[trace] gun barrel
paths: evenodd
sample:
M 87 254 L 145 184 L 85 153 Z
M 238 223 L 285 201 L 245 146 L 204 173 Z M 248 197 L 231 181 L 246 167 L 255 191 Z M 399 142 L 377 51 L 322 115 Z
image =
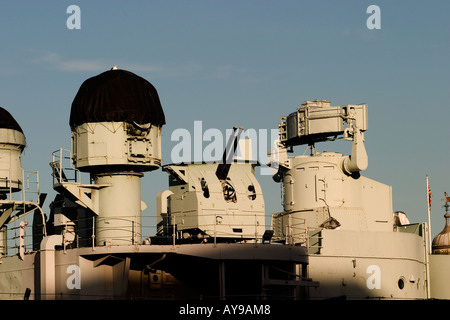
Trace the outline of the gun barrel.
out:
M 229 139 L 226 147 L 223 154 L 222 161 L 218 166 L 216 171 L 216 175 L 219 180 L 224 180 L 227 178 L 230 167 L 233 160 L 233 157 L 236 151 L 238 145 L 238 141 L 242 132 L 243 128 L 234 126 L 232 134 Z M 229 150 L 232 149 L 232 152 Z

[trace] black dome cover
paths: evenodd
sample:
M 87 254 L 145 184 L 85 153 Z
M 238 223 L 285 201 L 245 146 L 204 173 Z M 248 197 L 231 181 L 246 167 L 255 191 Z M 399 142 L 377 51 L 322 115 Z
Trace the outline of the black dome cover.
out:
M 154 86 L 146 80 L 126 70 L 109 70 L 86 80 L 81 86 L 72 104 L 69 124 L 72 128 L 87 122 L 104 122 L 108 121 L 119 122 L 135 122 L 139 124 L 145 124 L 149 123 L 160 126 L 165 124 L 165 116 L 156 90 Z
M 12 129 L 20 132 L 23 133 L 23 132 L 20 126 L 17 122 L 8 111 L 1 107 L 0 108 L 0 128 L 7 129 Z

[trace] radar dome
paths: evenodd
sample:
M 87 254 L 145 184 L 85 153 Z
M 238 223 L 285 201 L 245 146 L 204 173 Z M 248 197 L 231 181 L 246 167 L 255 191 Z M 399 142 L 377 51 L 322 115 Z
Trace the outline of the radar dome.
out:
M 146 80 L 129 71 L 114 68 L 110 70 L 88 79 L 80 86 L 79 90 L 72 103 L 70 118 L 69 122 L 72 129 L 77 126 L 89 122 L 127 122 L 141 124 L 150 124 L 161 126 L 165 124 L 165 118 L 159 98 L 158 94 L 154 86 Z

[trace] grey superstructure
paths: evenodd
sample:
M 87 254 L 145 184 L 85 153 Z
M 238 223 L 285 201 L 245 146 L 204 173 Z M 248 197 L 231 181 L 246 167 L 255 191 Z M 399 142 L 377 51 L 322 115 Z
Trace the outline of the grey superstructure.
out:
M 368 167 L 368 158 L 364 145 L 364 133 L 367 129 L 367 105 L 349 105 L 333 107 L 327 100 L 305 101 L 298 110 L 286 117 L 282 117 L 279 126 L 279 149 L 272 153 L 279 168 L 273 179 L 282 183 L 284 211 L 272 215 L 272 227 L 275 232 L 274 237 L 289 243 L 300 244 L 308 247 L 310 276 L 320 282 L 320 286 L 310 291 L 312 298 L 329 298 L 341 296 L 351 299 L 378 298 L 389 299 L 423 299 L 429 296 L 426 224 L 411 224 L 395 217 L 393 212 L 391 187 L 365 177 L 360 173 Z M 333 152 L 315 152 L 314 144 L 339 137 L 352 142 L 351 155 L 347 156 Z M 300 144 L 307 144 L 312 151 L 310 155 L 288 156 L 287 151 Z
M 156 89 L 145 80 L 129 72 L 114 68 L 84 82 L 72 104 L 70 123 L 72 133 L 71 150 L 55 150 L 51 163 L 54 189 L 57 193 L 48 216 L 42 210 L 47 195 L 39 192 L 39 173 L 21 169 L 21 154 L 26 142 L 24 134 L 10 114 L 5 111 L 8 121 L 0 125 L 0 248 L 0 299 L 226 299 L 233 298 L 282 299 L 286 300 L 342 298 L 349 299 L 449 299 L 450 292 L 444 270 L 450 263 L 447 253 L 448 225 L 435 240 L 431 253 L 427 223 L 410 224 L 403 212 L 393 212 L 391 187 L 360 175 L 369 165 L 364 143 L 364 133 L 368 128 L 368 109 L 367 104 L 336 106 L 325 100 L 306 101 L 294 112 L 281 118 L 276 148 L 270 152 L 271 166 L 275 171 L 273 179 L 282 186 L 283 212 L 266 212 L 263 193 L 255 174 L 256 163 L 244 156 L 240 161 L 234 157 L 242 128 L 235 128 L 220 163 L 181 163 L 162 165 L 161 136 L 165 119 Z M 161 190 L 155 201 L 157 215 L 154 236 L 143 237 L 141 182 L 145 173 L 161 169 L 168 174 L 169 190 Z M 347 156 L 336 152 L 316 152 L 315 144 L 342 138 L 352 144 L 351 154 Z M 311 152 L 307 155 L 290 155 L 298 145 L 306 145 Z M 32 244 L 27 243 L 27 231 L 32 228 Z M 271 215 L 271 225 L 267 226 L 264 219 Z M 82 174 L 89 176 L 88 182 L 82 182 Z

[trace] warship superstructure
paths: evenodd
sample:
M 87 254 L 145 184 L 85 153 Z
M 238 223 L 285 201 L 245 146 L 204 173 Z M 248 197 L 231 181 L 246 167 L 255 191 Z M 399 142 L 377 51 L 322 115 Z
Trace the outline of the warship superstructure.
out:
M 51 204 L 48 219 L 41 209 L 46 196 L 40 194 L 30 203 L 22 195 L 18 201 L 11 200 L 14 193 L 26 194 L 20 187 L 25 183 L 19 159 L 25 141 L 22 132 L 16 127 L 3 129 L 2 146 L 11 161 L 4 164 L 3 181 L 4 200 L 1 209 L 3 239 L 6 243 L 8 231 L 19 243 L 8 246 L 18 248 L 19 254 L 2 255 L 0 267 L 0 290 L 3 299 L 223 299 L 231 297 L 306 298 L 310 287 L 318 284 L 308 277 L 308 257 L 306 249 L 300 246 L 273 246 L 265 232 L 264 203 L 260 187 L 255 177 L 254 165 L 249 163 L 234 163 L 233 157 L 226 156 L 226 162 L 221 164 L 176 164 L 163 167 L 169 174 L 170 190 L 163 191 L 157 198 L 158 210 L 161 218 L 155 236 L 142 239 L 141 211 L 146 207 L 141 200 L 141 180 L 146 172 L 158 169 L 161 165 L 161 133 L 165 118 L 156 89 L 146 80 L 130 72 L 115 68 L 85 80 L 73 101 L 69 121 L 72 134 L 71 150 L 60 149 L 54 152 L 51 163 L 54 189 L 58 193 Z M 20 222 L 20 234 L 5 227 L 28 213 L 33 213 L 33 250 L 26 250 L 25 221 Z M 82 183 L 81 174 L 89 174 L 89 183 Z M 235 147 L 237 137 L 229 143 Z
M 273 177 L 275 181 L 282 183 L 284 211 L 272 215 L 272 226 L 275 238 L 286 242 L 308 246 L 310 275 L 322 284 L 310 293 L 315 298 L 329 298 L 341 296 L 351 299 L 376 298 L 395 299 L 423 299 L 429 297 L 428 288 L 427 229 L 425 224 L 410 224 L 404 216 L 393 213 L 391 187 L 365 177 L 360 173 L 368 167 L 368 158 L 364 145 L 364 133 L 367 129 L 367 104 L 357 105 L 332 106 L 328 100 L 305 101 L 295 112 L 281 118 L 279 126 L 279 147 L 276 153 L 278 160 L 278 170 Z M 315 152 L 315 144 L 339 137 L 352 142 L 351 155 L 347 156 L 333 152 Z M 310 155 L 287 156 L 292 147 L 305 144 L 312 150 Z
M 285 300 L 342 298 L 347 299 L 448 299 L 450 279 L 445 277 L 445 269 L 450 262 L 449 224 L 430 244 L 427 223 L 410 223 L 403 212 L 393 212 L 391 187 L 360 175 L 369 165 L 364 143 L 364 133 L 368 128 L 368 109 L 367 104 L 336 106 L 325 100 L 306 101 L 294 112 L 281 118 L 276 148 L 270 153 L 275 182 L 282 184 L 283 212 L 266 213 L 262 190 L 255 173 L 256 164 L 245 155 L 240 160 L 234 155 L 240 142 L 251 143 L 239 139 L 242 128 L 234 127 L 221 161 L 205 163 L 177 163 L 162 165 L 161 134 L 166 119 L 156 89 L 146 80 L 128 71 L 114 68 L 84 81 L 74 99 L 70 113 L 71 150 L 59 149 L 53 153 L 51 162 L 53 187 L 57 194 L 51 203 L 48 216 L 43 210 L 46 194 L 40 193 L 38 172 L 22 170 L 21 154 L 26 145 L 24 132 L 8 111 L 0 109 L 0 299 L 62 299 L 281 299 Z M 152 236 L 143 237 L 141 215 L 146 206 L 141 200 L 141 181 L 145 173 L 161 169 L 168 174 L 169 189 L 159 192 L 156 199 L 157 225 Z M 349 156 L 335 152 L 316 152 L 315 144 L 342 138 L 353 145 Z M 309 155 L 290 155 L 298 145 L 306 145 L 311 151 Z M 271 225 L 267 226 L 264 219 L 271 215 Z M 81 177 L 87 175 L 89 182 L 83 182 Z M 32 243 L 28 243 L 30 228 Z

